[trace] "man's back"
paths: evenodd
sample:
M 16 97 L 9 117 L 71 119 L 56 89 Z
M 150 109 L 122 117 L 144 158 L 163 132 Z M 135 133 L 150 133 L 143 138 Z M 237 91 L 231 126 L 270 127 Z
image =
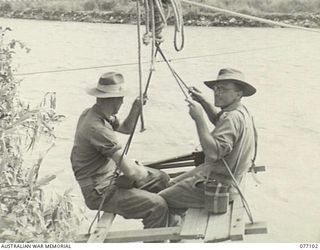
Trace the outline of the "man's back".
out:
M 73 170 L 77 180 L 104 175 L 110 176 L 114 171 L 114 167 L 106 167 L 113 153 L 117 150 L 121 148 L 118 142 L 115 134 L 110 124 L 104 120 L 102 115 L 101 115 L 97 106 L 92 106 L 94 107 L 85 110 L 81 115 L 78 122 L 74 140 L 74 144 L 71 155 L 71 159 Z

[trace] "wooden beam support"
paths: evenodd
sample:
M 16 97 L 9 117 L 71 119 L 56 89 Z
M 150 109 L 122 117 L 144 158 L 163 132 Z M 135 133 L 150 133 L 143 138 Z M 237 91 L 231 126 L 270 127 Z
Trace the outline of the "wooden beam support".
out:
M 187 154 L 175 157 L 167 158 L 169 159 L 160 160 L 152 162 L 142 162 L 143 165 L 147 166 L 152 167 L 166 163 L 170 163 L 189 160 L 194 160 L 194 156 L 193 153 L 189 153 L 191 154 Z
M 230 240 L 233 241 L 238 241 L 243 240 L 245 231 L 245 224 L 244 220 L 245 208 L 244 208 L 240 197 L 238 196 L 233 202 L 231 205 L 232 207 L 232 213 L 230 229 Z
M 152 168 L 157 169 L 167 169 L 183 167 L 195 166 L 195 165 L 194 161 L 191 161 L 187 160 L 189 161 L 184 161 L 171 163 L 167 163 L 159 165 L 151 166 Z
M 113 221 L 116 215 L 111 213 L 103 213 L 94 231 L 90 236 L 88 240 L 88 243 L 102 243 L 105 239 L 111 227 Z
M 205 242 L 220 242 L 229 239 L 230 232 L 231 212 L 231 205 L 229 205 L 226 213 L 221 215 L 216 215 L 210 214 L 209 219 L 205 236 L 204 241 Z
M 147 229 L 133 230 L 123 231 L 113 232 L 109 232 L 106 239 L 104 241 L 105 243 L 110 242 L 116 243 L 127 242 L 140 242 L 138 241 L 147 242 L 151 242 L 169 240 L 177 240 L 181 239 L 180 234 L 181 227 L 171 227 L 167 228 L 153 228 Z
M 252 166 L 254 167 L 250 167 L 248 171 L 249 172 L 253 171 L 255 173 L 262 172 L 266 171 L 266 167 L 264 166 Z
M 182 171 L 180 172 L 170 173 L 168 174 L 170 178 L 174 178 L 186 172 L 187 171 Z
M 249 223 L 245 224 L 245 233 L 246 235 L 255 234 L 267 234 L 268 232 L 267 227 L 267 223 L 265 222 L 255 222 L 253 223 Z
M 208 212 L 203 209 L 193 208 L 189 208 L 187 211 L 182 224 L 181 232 L 180 234 L 182 238 L 187 239 L 194 239 L 203 238 L 205 234 L 207 226 L 208 220 Z

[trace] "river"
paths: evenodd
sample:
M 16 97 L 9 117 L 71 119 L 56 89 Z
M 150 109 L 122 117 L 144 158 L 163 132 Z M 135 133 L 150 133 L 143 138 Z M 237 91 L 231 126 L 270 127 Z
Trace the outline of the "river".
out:
M 248 236 L 245 242 L 320 242 L 320 195 L 320 172 L 319 168 L 320 158 L 318 152 L 320 144 L 320 109 L 318 108 L 320 97 L 320 34 L 297 30 L 277 28 L 238 28 L 186 27 L 185 34 L 186 38 L 185 49 L 177 54 L 173 47 L 173 28 L 168 26 L 164 32 L 165 41 L 162 47 L 168 58 L 175 58 L 171 64 L 186 82 L 211 95 L 202 82 L 216 77 L 218 70 L 223 67 L 231 67 L 240 69 L 245 73 L 248 81 L 255 85 L 258 91 L 255 96 L 245 99 L 244 102 L 254 115 L 259 134 L 258 165 L 266 165 L 267 171 L 257 176 L 263 184 L 257 185 L 249 175 L 246 192 L 254 214 L 257 219 L 267 221 L 269 231 L 268 235 Z M 35 106 L 47 91 L 55 91 L 57 95 L 57 111 L 68 118 L 57 127 L 56 133 L 58 137 L 56 145 L 48 154 L 41 168 L 41 174 L 58 173 L 58 177 L 50 185 L 49 191 L 61 193 L 68 188 L 73 188 L 76 203 L 81 207 L 85 207 L 72 173 L 69 157 L 77 120 L 83 109 L 92 105 L 95 99 L 86 95 L 84 91 L 86 87 L 95 85 L 100 75 L 106 71 L 117 70 L 124 74 L 129 92 L 119 117 L 127 112 L 133 99 L 138 95 L 138 68 L 136 64 L 131 64 L 137 62 L 137 50 L 136 27 L 132 25 L 123 25 L 8 19 L 0 18 L 0 27 L 11 27 L 10 37 L 23 41 L 31 50 L 30 54 L 18 53 L 16 59 L 19 74 L 46 71 L 92 67 L 93 69 L 16 76 L 23 80 L 21 84 L 21 97 Z M 186 102 L 164 62 L 156 63 L 156 68 L 149 92 L 149 101 L 144 111 L 146 131 L 135 135 L 129 156 L 141 160 L 156 160 L 190 152 L 199 144 L 196 134 L 194 123 L 189 116 Z M 119 220 L 115 225 L 115 230 L 137 226 L 137 221 Z M 142 61 L 150 60 L 150 47 L 142 46 Z M 149 71 L 149 64 L 143 64 L 144 81 Z M 88 224 L 95 213 L 87 210 Z M 127 136 L 119 136 L 119 140 L 125 143 Z M 115 66 L 124 63 L 130 64 L 125 66 Z

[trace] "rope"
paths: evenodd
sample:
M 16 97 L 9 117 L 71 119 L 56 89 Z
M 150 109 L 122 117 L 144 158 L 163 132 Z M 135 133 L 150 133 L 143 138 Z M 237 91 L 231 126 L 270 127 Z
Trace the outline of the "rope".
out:
M 92 226 L 93 226 L 95 221 L 98 219 L 98 223 L 100 220 L 100 213 L 102 209 L 104 203 L 108 193 L 107 190 L 108 192 L 110 188 L 114 183 L 115 179 L 118 175 L 118 173 L 120 166 L 121 166 L 124 155 L 126 154 L 125 151 L 123 151 L 120 158 L 119 163 L 116 167 L 113 173 L 106 181 L 109 179 L 110 179 L 110 181 L 109 185 L 106 186 L 102 199 L 99 205 L 98 210 L 93 220 L 90 225 L 88 230 L 88 234 L 92 233 L 91 232 Z M 136 116 L 139 117 L 139 116 L 140 115 Z
M 168 66 L 177 83 L 180 88 L 182 92 L 186 98 L 187 99 L 189 98 L 188 94 L 186 92 L 190 91 L 189 90 L 189 86 L 187 86 L 187 85 L 178 74 L 173 68 L 170 64 L 169 62 L 160 48 L 158 44 L 157 46 L 158 50 L 164 60 Z M 182 88 L 185 87 L 186 91 Z
M 154 0 L 155 5 L 157 9 L 157 11 L 158 11 L 163 23 L 164 23 L 165 26 L 166 24 L 166 18 L 164 14 L 162 2 L 161 0 Z M 151 0 L 152 3 L 153 0 Z
M 151 0 L 150 4 L 151 8 L 151 16 L 152 32 L 152 39 L 151 56 L 151 61 L 150 70 L 154 70 L 155 59 L 154 55 L 155 55 L 154 49 L 155 49 L 156 36 L 155 29 L 156 31 L 155 14 L 154 9 L 153 0 Z M 147 1 L 149 0 L 144 0 Z
M 264 18 L 256 17 L 251 15 L 243 14 L 236 12 L 220 8 L 219 8 L 205 4 L 200 3 L 188 0 L 181 0 L 182 2 L 200 7 L 228 14 L 230 15 L 239 17 L 256 21 L 267 24 L 290 28 L 298 29 L 307 31 L 320 33 L 320 30 L 309 28 L 298 26 L 270 20 Z
M 256 166 L 255 164 L 256 156 L 257 158 L 258 146 L 258 134 L 257 130 L 255 126 L 254 118 L 252 116 L 252 121 L 254 132 L 254 146 L 255 144 L 254 150 L 254 154 L 252 160 L 252 165 L 253 167 Z M 252 177 L 257 184 L 261 184 L 261 183 L 257 177 L 256 176 L 254 172 L 254 170 L 252 167 L 252 172 L 251 170 Z
M 140 1 L 138 0 L 136 1 L 137 11 L 137 29 L 138 47 L 138 59 L 139 85 L 139 92 L 141 107 L 141 112 L 140 116 L 141 122 L 141 132 L 145 130 L 144 124 L 143 109 L 143 105 L 142 86 L 142 72 L 141 53 L 141 36 L 140 32 L 141 16 L 140 5 Z
M 97 66 L 87 67 L 74 68 L 57 70 L 36 71 L 34 72 L 20 73 L 14 75 L 18 76 L 35 75 L 53 73 L 69 72 L 76 71 L 88 70 L 104 68 L 113 68 L 118 67 L 133 66 L 138 64 L 135 62 L 130 62 L 132 63 L 128 63 L 114 64 Z M 176 61 L 180 61 L 192 59 L 204 58 L 209 57 L 213 57 L 225 55 L 229 55 L 249 52 L 256 51 L 271 49 L 284 47 L 293 46 L 293 44 L 287 44 L 289 45 L 273 46 L 248 50 L 242 50 L 236 51 L 211 54 L 196 56 L 190 56 L 186 57 L 174 58 L 167 60 L 170 62 Z M 141 64 L 145 64 L 150 63 L 150 61 L 142 61 Z M 158 61 L 154 61 L 157 63 L 166 62 L 163 60 L 156 60 Z
M 252 223 L 254 223 L 253 217 L 249 207 L 249 205 L 239 186 L 237 181 L 229 168 L 227 163 L 223 157 L 222 159 L 221 159 L 228 172 L 232 178 L 235 184 L 240 196 L 243 203 L 244 207 L 251 222 Z
M 182 11 L 181 4 L 179 0 L 170 0 L 173 10 L 176 22 L 175 22 L 174 41 L 174 47 L 176 51 L 180 51 L 183 49 L 184 45 L 184 31 L 183 16 Z M 178 46 L 177 41 L 177 37 L 179 32 L 181 32 L 181 42 L 180 46 Z
M 137 124 L 138 121 L 141 114 L 141 112 L 139 112 L 134 122 L 134 125 L 123 151 L 120 158 L 119 163 L 115 169 L 112 176 L 109 176 L 111 180 L 109 184 L 106 188 L 98 209 L 98 210 L 93 220 L 90 225 L 88 230 L 88 234 L 92 233 L 91 232 L 92 227 L 94 223 L 97 219 L 100 220 L 100 214 L 103 205 L 107 196 L 108 192 L 110 188 L 114 183 L 115 178 L 118 176 L 118 172 L 122 162 L 123 158 L 128 152 L 134 135 Z M 148 78 L 143 94 L 144 98 L 147 94 L 150 84 L 153 72 L 154 71 L 150 70 Z M 155 57 L 157 55 L 158 47 L 155 53 Z
M 152 29 L 151 34 L 153 42 L 153 49 L 156 42 L 160 43 L 163 42 L 162 33 L 163 28 L 167 23 L 167 19 L 170 13 L 169 8 L 166 16 L 163 5 L 162 0 L 146 0 L 144 5 L 146 10 L 145 9 L 146 21 L 145 19 L 146 27 L 146 33 L 144 34 L 143 41 L 146 46 L 150 43 L 150 17 L 151 19 L 151 25 Z M 168 0 L 170 3 L 173 10 L 175 21 L 174 42 L 174 46 L 177 51 L 181 51 L 184 46 L 184 37 L 183 18 L 181 4 L 179 0 Z M 181 42 L 179 46 L 177 40 L 178 33 L 181 33 Z M 152 50 L 152 56 L 154 53 Z M 151 12 L 151 17 L 149 16 Z
M 149 9 L 149 1 L 147 0 L 144 1 L 145 7 L 145 11 L 146 19 L 145 21 L 146 31 L 143 37 L 143 42 L 146 46 L 147 45 L 150 43 L 150 26 Z
M 143 94 L 143 98 L 146 99 L 148 98 L 148 95 L 147 94 L 151 80 L 152 74 L 154 70 L 154 65 L 151 65 L 149 70 L 149 74 L 146 85 L 145 90 Z M 155 50 L 153 58 L 154 57 L 156 59 L 159 49 L 156 45 L 156 52 Z

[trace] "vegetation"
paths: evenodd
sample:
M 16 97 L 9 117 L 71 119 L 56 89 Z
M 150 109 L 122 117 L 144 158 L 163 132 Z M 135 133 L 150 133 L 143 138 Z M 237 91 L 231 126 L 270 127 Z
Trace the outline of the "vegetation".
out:
M 40 9 L 50 11 L 117 11 L 123 11 L 127 13 L 135 10 L 135 4 L 133 0 L 51 0 L 49 1 L 20 1 L 4 2 L 0 5 L 0 9 L 5 10 L 24 10 L 28 8 L 33 9 Z M 272 13 L 284 13 L 307 12 L 313 13 L 320 10 L 320 0 L 196 0 L 196 1 L 231 10 L 238 11 L 245 13 L 255 14 Z M 198 8 L 184 5 L 186 13 L 193 13 L 198 11 Z
M 6 41 L 5 35 L 11 28 L 0 28 L 0 151 L 0 242 L 70 242 L 75 235 L 77 227 L 80 222 L 75 213 L 69 189 L 62 195 L 58 195 L 54 197 L 46 197 L 42 187 L 47 184 L 56 177 L 52 175 L 39 178 L 39 172 L 44 156 L 53 147 L 55 138 L 54 133 L 55 126 L 64 116 L 55 113 L 56 102 L 55 93 L 47 93 L 37 107 L 33 108 L 23 102 L 19 97 L 19 87 L 20 81 L 14 77 L 13 57 L 18 49 L 29 52 L 28 48 L 21 42 L 16 40 Z M 39 158 L 34 163 L 28 163 L 26 155 L 38 145 L 41 150 Z

